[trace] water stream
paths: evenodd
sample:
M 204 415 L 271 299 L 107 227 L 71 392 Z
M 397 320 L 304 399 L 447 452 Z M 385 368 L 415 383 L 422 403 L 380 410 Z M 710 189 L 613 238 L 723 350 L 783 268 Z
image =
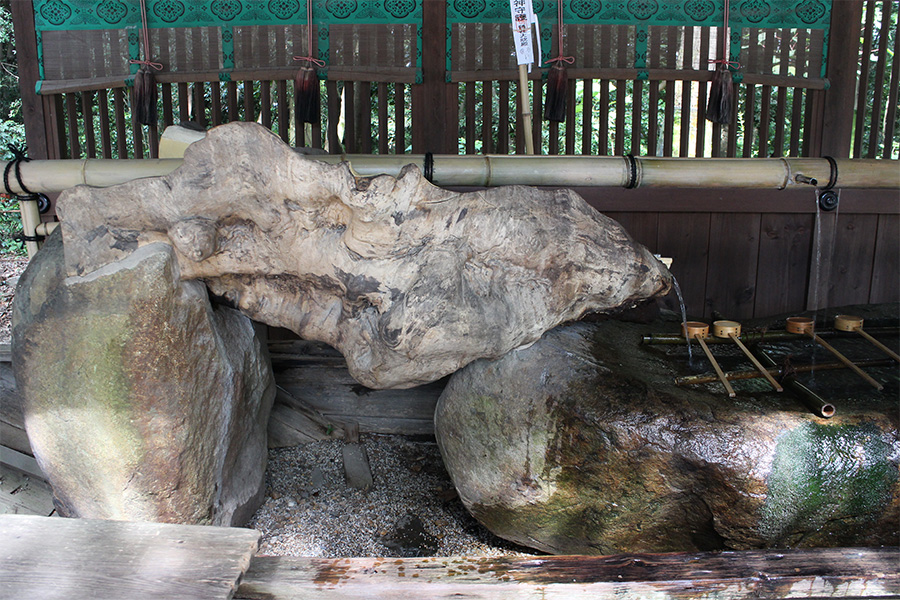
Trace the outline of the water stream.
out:
M 693 366 L 692 347 L 690 341 L 686 334 L 686 324 L 687 322 L 686 309 L 681 289 L 676 279 L 673 274 L 672 279 L 673 283 L 679 302 L 682 318 L 682 332 L 686 338 L 689 362 L 689 366 Z

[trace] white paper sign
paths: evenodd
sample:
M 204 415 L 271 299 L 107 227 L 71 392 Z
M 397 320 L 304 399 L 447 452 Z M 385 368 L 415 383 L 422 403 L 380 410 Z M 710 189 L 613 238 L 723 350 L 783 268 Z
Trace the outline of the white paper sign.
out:
M 534 64 L 534 43 L 532 29 L 532 25 L 537 26 L 537 20 L 533 12 L 532 0 L 510 0 L 513 34 L 517 57 L 517 64 Z

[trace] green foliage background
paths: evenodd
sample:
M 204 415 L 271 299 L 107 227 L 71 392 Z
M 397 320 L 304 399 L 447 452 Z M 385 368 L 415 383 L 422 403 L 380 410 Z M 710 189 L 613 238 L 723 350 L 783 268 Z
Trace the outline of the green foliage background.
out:
M 0 0 L 0 157 L 4 162 L 14 157 L 8 147 L 11 144 L 22 148 L 25 144 L 25 130 L 22 115 L 22 102 L 19 94 L 15 52 L 14 35 L 9 0 Z M 0 195 L 0 213 L 0 254 L 24 254 L 24 245 L 11 237 L 21 229 L 21 222 L 17 212 L 18 203 L 4 194 Z

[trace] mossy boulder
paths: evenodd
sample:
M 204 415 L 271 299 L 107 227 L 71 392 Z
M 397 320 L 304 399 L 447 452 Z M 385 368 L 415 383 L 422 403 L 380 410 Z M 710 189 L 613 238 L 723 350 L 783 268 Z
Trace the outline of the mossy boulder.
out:
M 127 258 L 84 277 L 65 277 L 61 236 L 51 236 L 24 273 L 15 298 L 13 320 L 13 365 L 18 388 L 24 396 L 25 425 L 36 458 L 51 484 L 61 515 L 95 518 L 225 525 L 242 524 L 252 515 L 262 498 L 266 457 L 266 425 L 274 394 L 274 382 L 265 344 L 249 319 L 233 309 L 212 306 L 202 282 L 180 281 L 171 246 L 153 243 L 137 250 Z
M 884 392 L 866 392 L 852 402 L 838 402 L 838 413 L 831 419 L 817 418 L 789 393 L 776 394 L 761 380 L 735 383 L 737 398 L 730 398 L 717 385 L 691 389 L 674 386 L 672 358 L 639 344 L 644 326 L 611 321 L 600 323 L 579 323 L 554 329 L 529 348 L 511 352 L 500 360 L 475 362 L 453 375 L 436 408 L 436 431 L 444 461 L 465 506 L 484 526 L 503 538 L 550 553 L 597 554 L 805 546 L 895 545 L 900 527 L 900 435 L 898 431 L 897 378 L 889 368 Z M 717 355 L 729 351 L 724 345 L 713 348 Z

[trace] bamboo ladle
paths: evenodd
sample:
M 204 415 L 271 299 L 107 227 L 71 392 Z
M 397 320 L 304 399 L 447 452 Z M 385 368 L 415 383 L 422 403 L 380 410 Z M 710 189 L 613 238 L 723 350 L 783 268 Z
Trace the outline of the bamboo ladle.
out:
M 713 333 L 716 337 L 723 338 L 730 338 L 742 351 L 764 377 L 777 392 L 783 392 L 783 388 L 772 376 L 768 371 L 740 340 L 741 325 L 735 321 L 723 320 L 713 322 Z
M 836 315 L 834 323 L 834 329 L 841 331 L 854 331 L 856 332 L 885 353 L 896 361 L 900 362 L 900 355 L 894 352 L 862 329 L 863 323 L 863 319 L 857 316 L 845 315 Z
M 709 326 L 703 322 L 691 321 L 685 321 L 682 326 L 682 333 L 688 340 L 692 339 L 696 339 L 700 344 L 707 357 L 713 366 L 717 375 L 728 393 L 729 397 L 735 397 L 735 393 L 724 373 L 712 354 L 704 340 L 708 336 L 709 330 Z
M 791 333 L 806 335 L 831 352 L 842 362 L 864 379 L 871 385 L 880 391 L 884 386 L 863 371 L 856 365 L 814 333 L 814 323 L 813 319 L 805 317 L 789 317 L 786 321 L 786 330 Z

